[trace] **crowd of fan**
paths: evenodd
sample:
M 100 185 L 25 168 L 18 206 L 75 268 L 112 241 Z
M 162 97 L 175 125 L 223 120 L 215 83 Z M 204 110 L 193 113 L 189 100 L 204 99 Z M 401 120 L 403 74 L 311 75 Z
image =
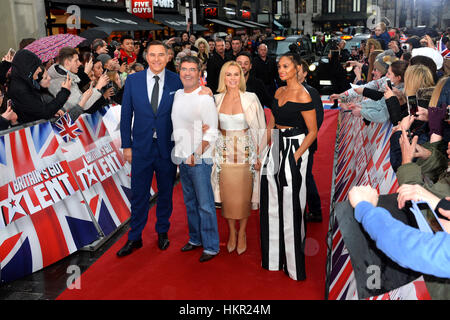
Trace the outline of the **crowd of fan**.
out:
M 366 124 L 391 122 L 393 126 L 390 159 L 392 167 L 396 173 L 399 184 L 422 184 L 441 198 L 450 195 L 450 176 L 447 154 L 450 150 L 450 114 L 450 74 L 443 71 L 444 59 L 436 48 L 437 44 L 426 34 L 422 39 L 411 37 L 403 43 L 399 43 L 399 39 L 386 40 L 388 50 L 381 50 L 382 46 L 376 36 L 367 40 L 362 57 L 359 61 L 352 61 L 357 77 L 352 88 L 344 92 L 331 95 L 331 99 L 339 99 L 341 108 L 361 118 Z M 448 44 L 448 34 L 445 34 L 440 41 Z M 359 75 L 365 73 L 363 77 Z
M 57 57 L 48 61 L 42 61 L 33 53 L 24 48 L 36 39 L 25 39 L 21 42 L 17 53 L 8 52 L 2 59 L 0 67 L 0 131 L 10 127 L 43 119 L 50 119 L 68 112 L 74 121 L 81 113 L 92 113 L 112 103 L 121 104 L 124 84 L 128 74 L 141 71 L 147 67 L 146 56 L 147 40 L 135 41 L 129 34 L 119 38 L 113 38 L 109 44 L 102 39 L 94 39 L 88 47 L 82 46 L 75 48 L 66 47 L 61 49 Z M 202 38 L 185 32 L 178 38 L 174 37 L 163 41 L 169 48 L 169 61 L 166 68 L 177 73 L 177 65 L 182 57 L 188 55 L 198 56 L 203 63 L 202 80 L 206 84 L 206 72 L 208 61 L 213 61 L 213 51 L 218 56 L 215 47 L 216 40 Z M 229 34 L 225 39 L 219 38 L 224 44 L 224 62 L 234 58 L 241 51 L 254 53 L 259 44 L 264 40 L 265 36 L 255 36 L 249 39 L 247 35 L 232 38 Z M 272 67 L 272 73 L 276 73 L 276 68 Z M 214 83 L 210 76 L 209 82 Z M 215 72 L 210 72 L 216 77 Z
M 393 127 L 390 139 L 390 163 L 395 172 L 399 186 L 398 207 L 407 210 L 407 200 L 426 201 L 438 216 L 446 232 L 450 233 L 450 75 L 448 67 L 449 59 L 442 56 L 442 45 L 449 45 L 449 31 L 434 40 L 428 35 L 421 37 L 411 37 L 404 41 L 400 41 L 398 33 L 393 33 L 394 38 L 377 36 L 368 39 L 361 57 L 349 63 L 355 70 L 356 78 L 351 89 L 331 95 L 331 99 L 338 99 L 344 112 L 350 112 L 357 117 L 361 117 L 365 124 L 391 122 Z M 391 218 L 386 212 L 380 209 L 372 210 L 378 200 L 377 191 L 369 186 L 353 187 L 349 194 L 350 203 L 356 208 L 355 216 L 381 249 L 399 264 L 418 271 L 443 277 L 450 277 L 444 266 L 448 266 L 448 254 L 450 247 L 450 237 L 437 234 L 431 236 L 412 230 Z M 378 228 L 381 223 L 388 223 L 393 228 Z M 432 243 L 440 243 L 433 248 Z M 362 201 L 367 204 L 358 206 Z M 409 256 L 405 258 L 405 249 Z

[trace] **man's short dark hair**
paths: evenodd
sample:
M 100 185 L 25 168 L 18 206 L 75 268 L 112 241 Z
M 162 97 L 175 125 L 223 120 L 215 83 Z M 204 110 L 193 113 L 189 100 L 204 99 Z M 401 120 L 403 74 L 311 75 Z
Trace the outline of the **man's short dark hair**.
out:
M 169 49 L 169 46 L 161 41 L 157 40 L 152 40 L 154 41 L 150 41 L 147 45 L 146 49 L 148 50 L 151 46 L 154 46 L 159 45 L 164 47 L 166 52 L 167 53 Z
M 240 41 L 242 44 L 242 40 L 240 36 L 234 36 L 232 39 L 232 41 Z
M 199 72 L 201 69 L 201 63 L 200 59 L 195 56 L 185 56 L 180 59 L 180 64 L 179 62 L 180 68 L 182 64 L 186 62 L 191 63 L 193 63 L 197 65 L 197 68 Z
M 220 42 L 226 43 L 224 42 L 226 41 L 222 38 L 219 37 L 215 39 L 215 43 Z
M 211 38 L 209 38 L 208 37 L 207 42 L 215 42 L 215 40 Z
M 123 44 L 125 40 L 133 40 L 134 43 L 134 38 L 132 36 L 128 35 L 124 35 L 124 37 L 123 35 L 120 42 Z
M 183 42 L 182 41 L 182 45 L 183 47 L 187 45 L 191 45 L 191 42 L 187 41 Z
M 249 60 L 252 65 L 252 57 L 250 53 L 246 51 L 241 51 L 241 52 L 237 54 L 236 59 L 240 56 L 246 56 Z
M 64 65 L 65 60 L 70 60 L 75 56 L 73 55 L 78 55 L 78 53 L 76 49 L 69 47 L 63 47 L 65 48 L 61 48 L 58 55 L 58 62 L 60 65 Z

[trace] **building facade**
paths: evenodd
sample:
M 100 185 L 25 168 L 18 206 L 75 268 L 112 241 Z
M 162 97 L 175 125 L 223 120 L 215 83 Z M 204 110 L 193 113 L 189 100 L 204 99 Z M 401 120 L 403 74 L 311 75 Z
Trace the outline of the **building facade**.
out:
M 372 28 L 380 21 L 387 21 L 390 26 L 399 27 L 413 27 L 421 25 L 443 29 L 450 26 L 450 0 L 282 0 L 275 3 L 274 14 L 275 18 L 294 33 L 298 31 L 305 34 L 311 34 L 317 31 L 322 31 L 339 30 L 351 25 L 365 26 Z
M 0 3 L 0 28 L 3 31 L 0 44 L 0 54 L 2 58 L 10 48 L 17 50 L 19 46 L 20 41 L 25 38 L 39 38 L 46 35 L 45 22 L 45 11 L 44 0 L 2 0 Z

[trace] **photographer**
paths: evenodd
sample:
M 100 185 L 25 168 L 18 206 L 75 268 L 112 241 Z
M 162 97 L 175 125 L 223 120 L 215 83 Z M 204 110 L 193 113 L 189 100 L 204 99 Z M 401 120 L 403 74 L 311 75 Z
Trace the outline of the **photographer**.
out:
M 331 45 L 329 54 L 328 54 L 330 70 L 330 79 L 335 93 L 336 92 L 342 92 L 347 90 L 351 88 L 351 86 L 347 79 L 345 70 L 342 65 L 340 50 L 338 45 L 335 41 Z

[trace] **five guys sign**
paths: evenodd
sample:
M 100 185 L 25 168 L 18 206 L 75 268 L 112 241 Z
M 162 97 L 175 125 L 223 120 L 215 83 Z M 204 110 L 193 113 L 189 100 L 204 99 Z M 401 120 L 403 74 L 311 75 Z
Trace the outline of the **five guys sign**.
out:
M 131 0 L 131 13 L 136 16 L 144 19 L 153 18 L 153 0 Z

